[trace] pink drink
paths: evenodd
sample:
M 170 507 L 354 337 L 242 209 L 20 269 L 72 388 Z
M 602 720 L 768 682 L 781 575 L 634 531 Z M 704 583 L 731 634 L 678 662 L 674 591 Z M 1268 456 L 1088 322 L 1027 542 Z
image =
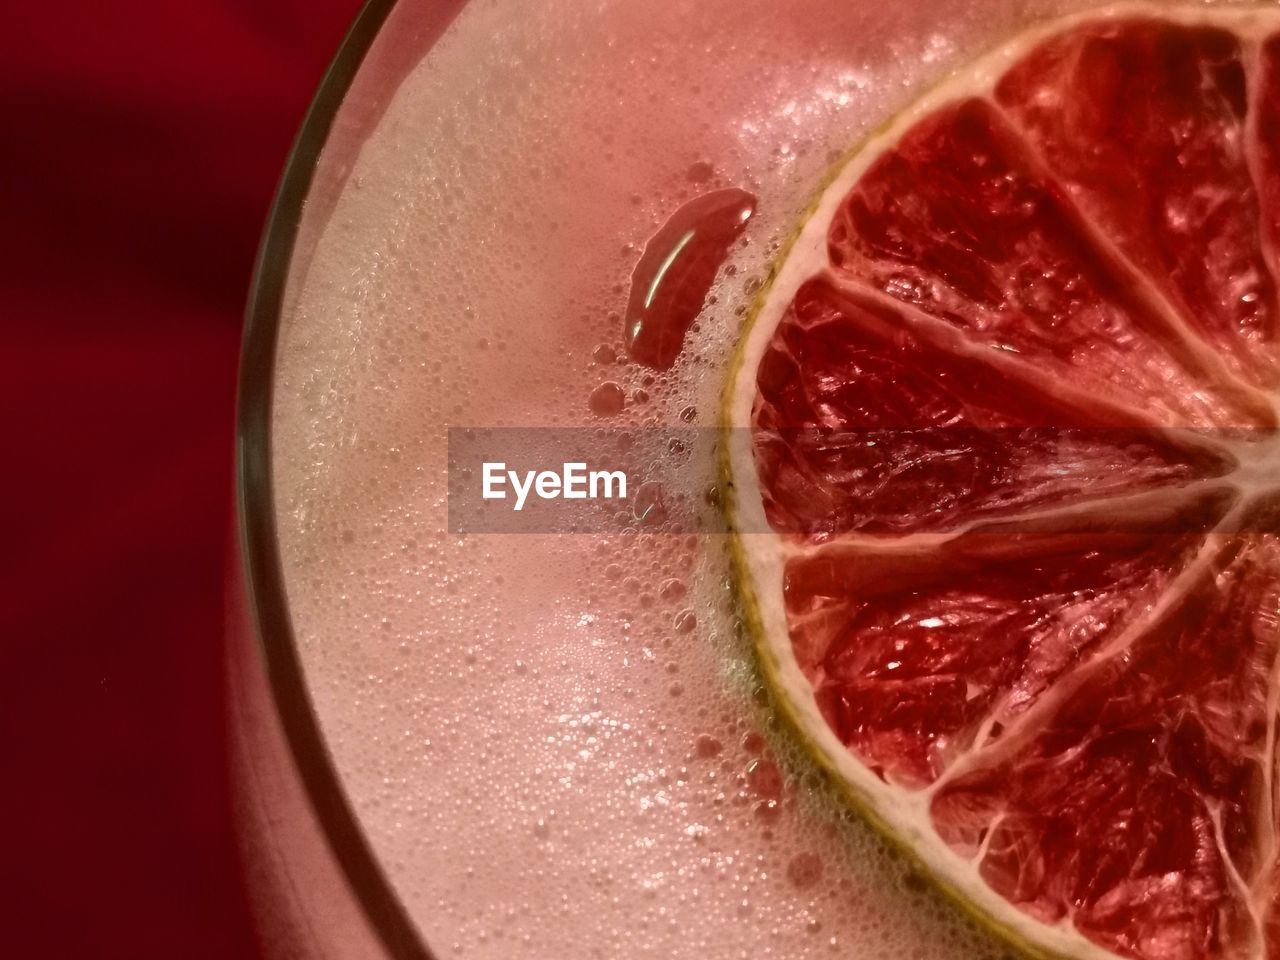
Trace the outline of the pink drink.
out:
M 335 196 L 304 218 L 281 319 L 273 416 L 275 520 L 301 672 L 343 793 L 402 913 L 434 955 L 494 958 L 958 958 L 999 956 L 1001 951 L 933 894 L 876 837 L 805 778 L 807 765 L 770 726 L 746 644 L 736 636 L 723 537 L 649 534 L 453 534 L 447 529 L 447 427 L 716 425 L 726 364 L 752 296 L 833 162 L 937 80 L 1032 20 L 1073 6 L 1038 2 L 894 4 L 725 0 L 529 4 L 499 0 L 468 4 L 390 98 Z M 684 204 L 732 187 L 756 199 L 742 232 L 716 227 L 708 291 L 672 297 L 677 321 L 646 363 L 629 361 L 626 323 L 643 311 L 630 288 L 647 243 Z M 323 907 L 351 878 L 298 866 L 280 863 L 322 955 L 369 956 L 360 909 Z M 674 484 L 697 499 L 716 484 L 713 451 L 696 448 L 668 465 Z

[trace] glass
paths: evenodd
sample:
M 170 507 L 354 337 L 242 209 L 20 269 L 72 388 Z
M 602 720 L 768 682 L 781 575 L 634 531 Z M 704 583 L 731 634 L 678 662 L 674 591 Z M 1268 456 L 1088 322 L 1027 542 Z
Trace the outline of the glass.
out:
M 237 521 L 228 577 L 228 627 L 234 769 L 238 791 L 236 809 L 251 904 L 269 957 L 387 957 L 396 960 L 427 960 L 431 958 L 374 857 L 346 799 L 317 723 L 298 658 L 284 592 L 272 505 L 270 416 L 278 330 L 290 270 L 306 257 L 315 230 L 334 201 L 352 161 L 403 76 L 430 47 L 464 3 L 460 0 L 397 4 L 395 0 L 368 0 L 344 39 L 317 92 L 287 162 L 265 230 L 248 306 L 241 362 L 237 426 Z
M 240 386 L 238 448 L 239 552 L 229 578 L 230 663 L 236 766 L 245 860 L 261 928 L 271 956 L 416 959 L 433 956 L 422 938 L 423 904 L 409 905 L 366 822 L 348 788 L 299 641 L 296 617 L 286 598 L 272 432 L 281 327 L 298 306 L 299 291 L 356 165 L 407 75 L 461 13 L 498 5 L 437 0 L 370 0 L 355 23 L 317 94 L 285 172 L 264 240 L 249 307 Z M 942 0 L 926 5 L 881 5 L 859 0 L 832 11 L 850 48 L 823 46 L 819 0 L 809 0 L 806 25 L 788 22 L 789 4 L 775 5 L 780 49 L 815 45 L 814 70 L 797 79 L 771 74 L 759 83 L 767 104 L 757 116 L 738 103 L 729 149 L 748 155 L 767 139 L 769 156 L 734 166 L 714 150 L 683 157 L 677 121 L 656 150 L 672 152 L 676 183 L 660 203 L 638 191 L 628 198 L 622 175 L 581 190 L 643 213 L 631 218 L 641 225 L 652 209 L 670 213 L 697 196 L 749 186 L 759 193 L 762 240 L 780 242 L 834 157 L 951 67 L 964 64 L 995 30 L 1002 36 L 1022 23 L 1078 4 L 1051 0 Z M 732 290 L 724 293 L 720 313 L 746 303 L 772 255 L 760 241 Z M 697 17 L 697 4 L 684 4 L 662 49 L 692 50 L 688 31 L 715 30 Z M 646 238 L 663 234 L 656 216 L 646 229 L 633 226 L 608 254 L 633 265 Z M 592 371 L 608 369 L 623 337 L 595 348 L 580 334 L 562 335 L 591 356 Z M 580 9 L 581 19 L 611 14 L 624 34 L 647 14 L 617 15 L 626 5 L 606 1 Z M 593 392 L 592 410 L 615 414 L 624 404 L 643 403 L 639 388 L 623 391 L 610 381 L 605 406 Z M 751 760 L 748 785 L 764 796 L 777 788 L 777 771 Z M 631 146 L 602 140 L 601 168 L 624 165 Z M 809 142 L 805 110 L 829 129 L 831 143 Z M 704 759 L 739 747 L 710 738 L 696 742 Z M 535 169 L 517 189 L 547 189 L 551 170 Z M 628 80 L 618 96 L 652 104 L 641 86 Z M 792 873 L 811 884 L 818 869 L 810 858 Z M 670 366 L 680 344 L 662 344 L 660 365 Z M 688 103 L 719 96 L 690 83 Z M 493 123 L 526 109 L 496 104 Z M 692 632 L 694 622 L 680 609 L 675 630 Z M 555 272 L 553 263 L 539 276 L 521 275 L 527 287 Z M 791 98 L 818 75 L 811 99 Z M 479 173 L 462 167 L 458 182 L 482 181 Z M 539 253 L 555 261 L 558 241 L 549 241 Z M 491 117 L 475 111 L 463 119 L 483 126 Z M 686 139 L 714 143 L 704 126 Z M 764 186 L 745 182 L 752 162 Z M 432 942 L 442 955 L 449 946 L 436 930 Z M 547 827 L 539 818 L 530 831 L 545 840 Z M 622 333 L 623 296 L 614 323 Z M 768 13 L 768 0 L 753 0 L 754 6 Z M 735 709 L 750 698 L 724 700 Z M 743 750 L 759 750 L 746 734 Z M 721 163 L 732 170 L 717 180 Z M 727 230 L 724 247 L 738 239 Z M 655 87 L 670 91 L 667 76 Z

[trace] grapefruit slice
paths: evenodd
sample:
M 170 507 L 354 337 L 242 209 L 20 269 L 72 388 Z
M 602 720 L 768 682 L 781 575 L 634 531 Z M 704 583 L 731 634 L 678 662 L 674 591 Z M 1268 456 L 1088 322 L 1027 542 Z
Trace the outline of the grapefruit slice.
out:
M 779 709 L 860 810 L 906 849 L 946 891 L 1014 943 L 1037 956 L 1162 960 L 1280 957 L 1280 782 L 1276 781 L 1280 667 L 1280 442 L 1276 432 L 1280 369 L 1280 9 L 1125 7 L 1039 26 L 956 75 L 851 154 L 823 189 L 761 294 L 735 361 L 724 404 L 725 497 L 743 613 Z

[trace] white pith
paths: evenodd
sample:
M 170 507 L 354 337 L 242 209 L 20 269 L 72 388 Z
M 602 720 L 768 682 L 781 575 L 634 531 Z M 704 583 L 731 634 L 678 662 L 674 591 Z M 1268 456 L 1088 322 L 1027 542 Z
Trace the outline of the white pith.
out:
M 937 837 L 928 809 L 936 790 L 956 773 L 953 769 L 923 790 L 908 790 L 886 783 L 854 757 L 822 718 L 812 687 L 794 657 L 783 597 L 783 574 L 787 558 L 808 548 L 790 544 L 768 530 L 749 430 L 755 397 L 757 369 L 774 332 L 801 285 L 827 268 L 826 234 L 839 204 L 876 159 L 924 116 L 961 97 L 988 95 L 1006 70 L 1037 43 L 1079 22 L 1147 14 L 1178 23 L 1222 26 L 1236 31 L 1244 43 L 1280 28 L 1280 7 L 1172 7 L 1124 2 L 1033 27 L 956 74 L 900 114 L 884 130 L 866 141 L 825 188 L 772 278 L 743 341 L 726 392 L 724 455 L 732 485 L 727 500 L 729 520 L 748 582 L 740 584 L 749 617 L 757 618 L 755 639 L 763 671 L 818 758 L 837 775 L 864 809 L 907 847 L 936 880 L 1013 941 L 1034 954 L 1103 960 L 1120 960 L 1120 956 L 1085 939 L 1067 920 L 1051 925 L 1027 915 L 986 885 L 976 869 L 981 856 L 969 861 Z M 1240 490 L 1240 503 L 1223 522 L 1224 528 L 1237 518 L 1253 494 L 1276 488 L 1280 469 L 1280 441 L 1238 446 L 1224 439 L 1219 442 L 1235 459 L 1238 468 L 1221 480 Z M 1170 585 L 1165 602 L 1174 601 L 1195 571 L 1190 567 Z M 1145 620 L 1121 632 L 1107 646 L 1122 647 L 1149 622 Z M 1269 710 L 1268 746 L 1275 741 L 1274 710 Z M 1212 535 L 1194 566 L 1198 570 L 1208 557 Z M 1273 408 L 1280 409 L 1278 397 L 1262 395 Z M 1257 943 L 1254 957 L 1264 957 L 1263 944 Z

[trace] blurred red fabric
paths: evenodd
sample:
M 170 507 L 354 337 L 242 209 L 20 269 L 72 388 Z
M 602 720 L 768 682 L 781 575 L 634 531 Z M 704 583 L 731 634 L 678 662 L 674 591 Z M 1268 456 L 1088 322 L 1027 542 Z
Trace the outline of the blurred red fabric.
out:
M 231 499 L 234 386 L 242 312 L 257 242 L 278 177 L 307 103 L 357 6 L 357 0 L 154 0 L 109 4 L 41 0 L 8 7 L 0 37 L 0 244 L 4 337 L 0 399 L 5 425 L 3 642 L 0 648 L 0 815 L 5 837 L 0 863 L 0 956 L 17 960 L 235 958 L 256 956 L 236 860 L 228 803 L 221 626 L 225 539 Z

